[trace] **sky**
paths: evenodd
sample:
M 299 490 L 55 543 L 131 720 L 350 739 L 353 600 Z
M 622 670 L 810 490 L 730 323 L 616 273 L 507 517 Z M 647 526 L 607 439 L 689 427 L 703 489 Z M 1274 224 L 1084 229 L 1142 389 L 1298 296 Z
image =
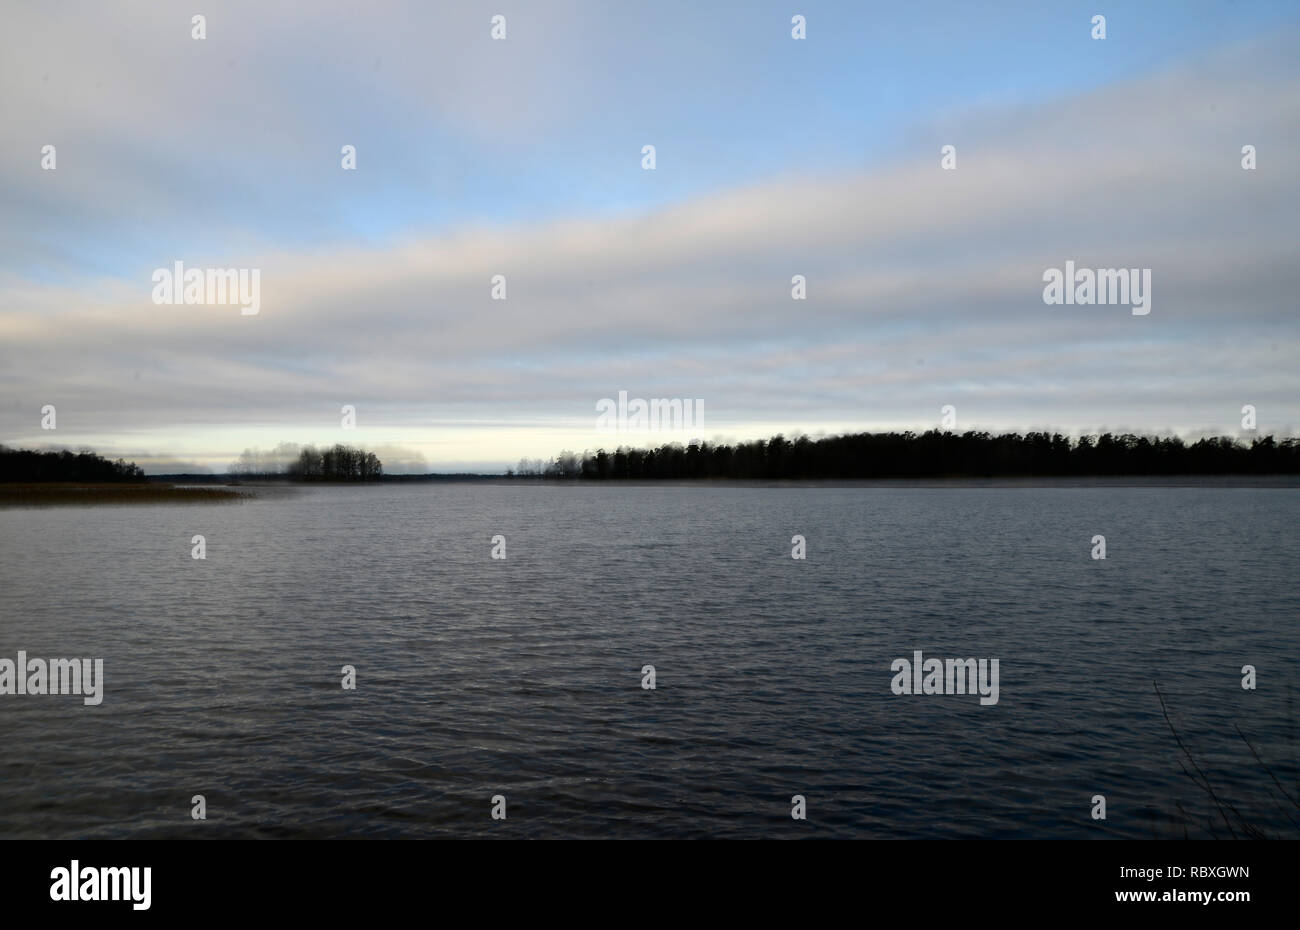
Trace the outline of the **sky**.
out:
M 1287 2 L 997 3 L 345 3 L 204 5 L 205 38 L 193 38 L 192 11 L 168 3 L 8 3 L 0 45 L 0 445 L 91 449 L 160 471 L 223 471 L 244 449 L 339 441 L 378 450 L 388 471 L 494 471 L 570 449 L 938 426 L 948 405 L 957 429 L 1242 435 L 1242 406 L 1255 407 L 1259 433 L 1300 433 L 1300 171 L 1300 6 Z M 1043 273 L 1066 265 L 1151 270 L 1151 312 L 1135 316 L 1127 305 L 1047 305 Z M 258 270 L 260 306 L 156 303 L 153 273 L 173 266 Z M 704 422 L 687 430 L 611 433 L 597 429 L 597 403 L 627 396 L 701 400 Z M 505 39 L 492 38 L 493 16 L 505 16 Z M 355 146 L 355 170 L 342 167 L 344 145 Z M 806 39 L 791 37 L 796 13 L 806 21 Z M 492 299 L 495 275 L 506 279 L 506 298 Z M 1095 14 L 1105 15 L 1105 39 L 1093 38 Z M 655 146 L 654 170 L 643 168 L 643 146 Z M 806 298 L 792 298 L 794 275 L 804 277 Z

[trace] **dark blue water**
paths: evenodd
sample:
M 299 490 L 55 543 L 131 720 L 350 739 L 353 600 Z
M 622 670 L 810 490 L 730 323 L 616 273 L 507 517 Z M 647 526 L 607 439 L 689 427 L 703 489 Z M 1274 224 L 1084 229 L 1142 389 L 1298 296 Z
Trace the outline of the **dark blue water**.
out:
M 1300 812 L 1277 788 L 1300 800 L 1296 729 L 1300 650 L 1300 491 L 1285 488 L 665 487 L 446 484 L 273 490 L 240 504 L 0 509 L 0 656 L 103 657 L 106 695 L 97 708 L 73 696 L 0 695 L 0 837 L 1165 837 L 1229 835 L 1217 808 L 1227 802 L 1260 833 L 1296 837 Z M 988 707 L 971 695 L 893 695 L 891 661 L 920 649 L 929 657 L 1000 659 L 999 703 Z M 1191 779 L 1152 686 L 1163 689 L 1173 722 L 1218 800 Z M 807 537 L 807 561 L 790 559 L 792 534 Z M 807 797 L 807 821 L 790 819 L 793 794 Z M 205 795 L 208 820 L 191 820 L 191 797 Z M 207 560 L 190 558 L 192 535 L 206 535 Z M 1258 689 L 1241 688 L 1243 664 L 1257 666 Z M 1094 534 L 1106 535 L 1107 560 L 1089 557 Z M 341 689 L 341 666 L 356 666 L 357 690 Z M 494 534 L 506 536 L 506 560 L 489 558 Z M 657 689 L 641 688 L 643 665 L 656 667 Z M 506 796 L 506 820 L 489 816 L 496 794 Z M 1107 819 L 1091 818 L 1095 794 L 1106 796 Z

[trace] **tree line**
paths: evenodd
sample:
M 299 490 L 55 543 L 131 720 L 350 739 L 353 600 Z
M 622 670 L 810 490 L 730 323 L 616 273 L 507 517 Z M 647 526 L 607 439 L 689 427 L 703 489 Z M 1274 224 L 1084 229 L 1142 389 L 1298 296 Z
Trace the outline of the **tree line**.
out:
M 375 453 L 342 444 L 319 448 L 312 445 L 301 447 L 293 443 L 280 443 L 273 450 L 247 449 L 228 467 L 228 473 L 245 478 L 288 478 L 294 480 L 353 481 L 379 480 L 383 474 L 382 462 Z
M 357 481 L 378 480 L 382 475 L 382 463 L 375 453 L 340 444 L 318 450 L 310 445 L 303 448 L 297 459 L 288 466 L 287 473 L 289 477 L 300 480 Z
M 578 454 L 567 451 L 547 462 L 525 460 L 507 476 L 597 480 L 747 479 L 780 480 L 977 477 L 1040 477 L 1156 475 L 1300 474 L 1300 439 L 1255 438 L 1248 444 L 1229 437 L 1208 437 L 1189 443 L 1177 437 L 1151 437 L 1128 434 L 1085 435 L 1074 439 L 1055 433 L 1038 432 L 994 434 L 970 431 L 960 434 L 933 430 L 926 432 L 861 433 L 815 439 L 802 435 L 792 440 L 779 435 L 769 439 L 734 444 L 672 443 L 645 449 L 622 447 Z
M 111 461 L 90 451 L 72 452 L 68 450 L 40 452 L 29 450 L 18 450 L 0 446 L 0 482 L 28 483 L 69 481 L 103 483 L 143 481 L 145 477 L 143 469 L 134 463 L 121 460 Z

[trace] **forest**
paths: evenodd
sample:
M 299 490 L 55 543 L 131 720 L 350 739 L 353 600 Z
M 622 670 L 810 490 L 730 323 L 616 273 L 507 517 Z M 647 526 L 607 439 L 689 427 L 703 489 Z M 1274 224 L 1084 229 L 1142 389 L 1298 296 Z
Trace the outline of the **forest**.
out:
M 384 476 L 382 463 L 375 453 L 342 444 L 319 448 L 312 445 L 302 446 L 292 443 L 281 443 L 272 450 L 246 449 L 228 470 L 231 475 L 247 479 L 284 479 L 310 481 L 366 481 L 379 480 Z
M 994 434 L 972 431 L 959 434 L 934 430 L 926 432 L 861 433 L 814 439 L 802 435 L 792 440 L 781 436 L 738 444 L 674 443 L 646 449 L 623 447 L 580 454 L 565 452 L 548 462 L 523 460 L 510 477 L 604 480 L 757 479 L 780 480 L 982 477 L 1024 477 L 1300 474 L 1300 439 L 1277 440 L 1272 436 L 1254 438 L 1248 445 L 1230 437 L 1207 437 L 1188 443 L 1177 437 L 1152 437 L 1127 434 L 1085 435 L 1074 439 L 1055 433 L 1038 432 Z
M 351 481 L 362 481 L 379 480 L 383 474 L 381 460 L 372 452 L 341 444 L 319 449 L 309 445 L 302 449 L 297 459 L 289 464 L 286 473 L 289 478 L 300 480 Z
M 18 450 L 0 446 L 0 482 L 21 483 L 72 482 L 114 483 L 143 481 L 145 477 L 142 469 L 137 465 L 120 459 L 112 461 L 86 450 L 75 453 L 68 450 L 46 451 Z

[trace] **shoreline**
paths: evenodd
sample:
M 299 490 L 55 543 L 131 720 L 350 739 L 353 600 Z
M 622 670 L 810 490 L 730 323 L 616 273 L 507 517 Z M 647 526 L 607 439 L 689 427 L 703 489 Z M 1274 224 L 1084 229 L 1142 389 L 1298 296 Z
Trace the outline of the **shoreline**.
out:
M 1300 488 L 1300 475 L 1281 474 L 1263 475 L 1183 475 L 1005 476 L 901 477 L 858 479 L 746 479 L 724 478 L 636 479 L 602 479 L 523 477 L 508 477 L 503 475 L 428 474 L 424 475 L 386 475 L 379 480 L 362 482 L 296 481 L 278 477 L 233 479 L 214 475 L 166 475 L 150 479 L 188 485 L 220 485 L 238 488 L 373 487 L 436 484 L 470 484 L 494 486 L 603 487 L 761 487 L 765 488 L 896 487 L 967 488 L 994 487 L 1017 488 L 1163 487 L 1176 488 Z
M 86 482 L 0 483 L 0 506 L 11 505 L 107 504 L 166 503 L 213 503 L 234 502 L 253 498 L 254 494 L 227 487 L 182 487 L 169 483 L 146 481 L 142 482 L 102 483 Z
M 393 476 L 396 480 L 349 482 L 225 479 L 214 476 L 168 476 L 169 481 L 152 478 L 136 483 L 53 482 L 43 483 L 0 483 L 0 507 L 79 505 L 186 504 L 238 503 L 309 487 L 346 488 L 418 487 L 449 484 L 500 487 L 643 489 L 655 488 L 800 490 L 853 488 L 912 490 L 1006 489 L 1017 490 L 1050 489 L 1132 489 L 1145 488 L 1227 490 L 1300 489 L 1300 476 L 1288 475 L 1030 477 L 829 479 L 720 479 L 598 480 L 437 475 L 431 476 Z

